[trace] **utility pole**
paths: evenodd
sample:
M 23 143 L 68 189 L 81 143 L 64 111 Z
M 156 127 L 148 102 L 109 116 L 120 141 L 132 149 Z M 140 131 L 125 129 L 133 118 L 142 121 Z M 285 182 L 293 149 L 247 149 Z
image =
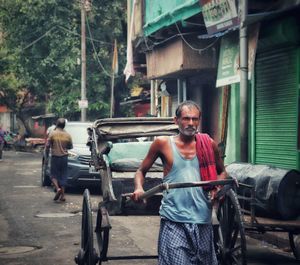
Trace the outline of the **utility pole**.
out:
M 248 46 L 247 27 L 244 23 L 246 19 L 248 11 L 248 0 L 240 0 L 240 29 L 239 33 L 240 45 L 240 73 L 241 71 L 240 80 L 240 156 L 241 162 L 248 162 Z
M 85 20 L 86 16 L 86 11 L 88 11 L 90 7 L 90 5 L 89 1 L 85 0 L 81 0 L 81 102 L 80 106 L 81 110 L 81 120 L 82 122 L 86 121 L 86 110 L 88 106 L 88 104 L 86 96 L 86 24 Z

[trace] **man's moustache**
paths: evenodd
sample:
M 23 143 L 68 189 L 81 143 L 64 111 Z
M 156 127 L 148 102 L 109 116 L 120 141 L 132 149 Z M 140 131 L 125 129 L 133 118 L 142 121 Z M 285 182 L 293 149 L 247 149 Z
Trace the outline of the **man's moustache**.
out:
M 192 127 L 187 127 L 184 129 L 189 130 L 197 131 L 197 129 Z

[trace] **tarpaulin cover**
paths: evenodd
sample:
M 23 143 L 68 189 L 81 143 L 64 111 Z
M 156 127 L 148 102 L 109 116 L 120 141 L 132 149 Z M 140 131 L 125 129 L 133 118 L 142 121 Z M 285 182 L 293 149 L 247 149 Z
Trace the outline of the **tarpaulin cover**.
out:
M 265 216 L 277 219 L 283 219 L 288 220 L 300 216 L 300 172 L 296 170 L 288 170 L 266 165 L 255 165 L 247 163 L 233 163 L 225 167 L 230 176 L 236 178 L 240 184 L 241 183 L 254 186 L 256 201 L 255 206 L 256 216 Z M 245 190 L 241 185 L 238 190 L 238 194 L 244 194 Z
M 118 143 L 112 144 L 112 148 L 108 154 L 111 169 L 114 171 L 124 171 L 126 172 L 135 171 L 138 169 L 149 150 L 150 146 L 152 142 L 148 141 L 149 142 L 136 142 Z M 149 171 L 163 171 L 162 164 L 161 160 L 159 158 L 153 165 Z

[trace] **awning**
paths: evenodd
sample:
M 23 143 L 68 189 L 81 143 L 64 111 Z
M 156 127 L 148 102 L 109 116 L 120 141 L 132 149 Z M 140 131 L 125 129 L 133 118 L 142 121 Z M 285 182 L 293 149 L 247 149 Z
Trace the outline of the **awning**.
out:
M 146 11 L 145 17 L 146 19 L 144 27 L 143 25 L 144 35 L 148 36 L 161 29 L 169 26 L 175 23 L 189 18 L 201 12 L 201 8 L 199 4 L 199 0 L 188 0 L 182 1 L 184 0 L 170 1 L 156 1 L 157 3 L 156 4 L 153 0 L 145 1 L 145 13 Z M 158 13 L 161 13 L 158 17 Z
M 265 12 L 253 14 L 248 14 L 244 23 L 242 24 L 246 26 L 247 26 L 255 23 L 271 19 L 273 19 L 288 12 L 293 11 L 300 8 L 300 1 L 292 1 L 285 6 L 282 9 L 268 12 Z

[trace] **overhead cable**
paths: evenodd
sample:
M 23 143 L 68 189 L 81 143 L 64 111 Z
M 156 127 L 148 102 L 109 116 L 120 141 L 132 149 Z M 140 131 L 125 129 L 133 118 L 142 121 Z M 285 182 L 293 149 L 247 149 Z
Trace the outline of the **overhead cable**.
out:
M 182 39 L 191 49 L 200 53 L 208 49 L 214 45 L 219 39 L 219 37 L 215 37 L 217 38 L 211 43 L 204 48 L 199 48 L 201 49 L 193 47 L 185 38 L 181 32 L 178 26 L 177 22 L 175 22 L 175 24 L 180 36 Z
M 47 31 L 41 36 L 37 38 L 37 39 L 33 41 L 25 47 L 24 46 L 23 50 L 27 49 L 42 39 L 46 36 L 48 35 L 48 33 L 57 28 L 55 27 L 57 26 L 54 26 Z
M 90 28 L 89 23 L 88 17 L 86 15 L 87 26 L 89 34 L 91 38 L 91 42 L 95 56 L 99 65 L 103 71 L 107 76 L 112 77 L 112 76 L 104 67 L 101 61 L 100 60 L 94 44 Z
M 25 50 L 29 48 L 34 45 L 34 44 L 38 42 L 45 37 L 52 31 L 58 28 L 59 29 L 63 29 L 61 30 L 67 31 L 72 34 L 74 35 L 81 36 L 80 34 L 69 29 L 60 25 L 54 25 L 53 27 L 48 30 L 42 35 L 23 48 L 22 50 Z M 113 46 L 113 44 L 108 42 L 102 41 L 95 39 L 91 38 L 87 38 L 87 39 L 92 41 L 101 43 L 107 45 Z

